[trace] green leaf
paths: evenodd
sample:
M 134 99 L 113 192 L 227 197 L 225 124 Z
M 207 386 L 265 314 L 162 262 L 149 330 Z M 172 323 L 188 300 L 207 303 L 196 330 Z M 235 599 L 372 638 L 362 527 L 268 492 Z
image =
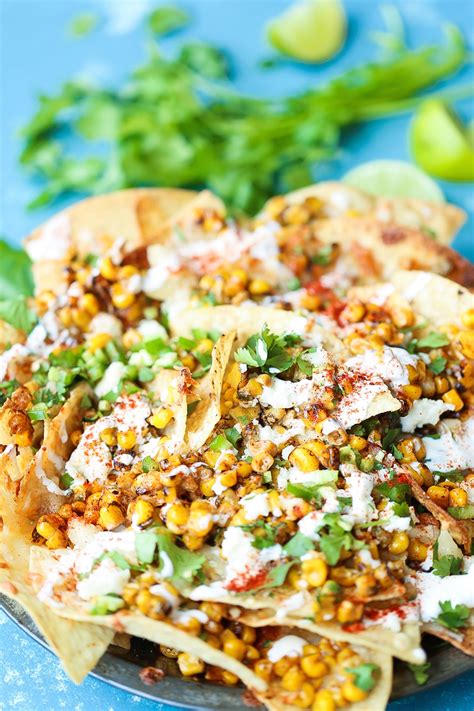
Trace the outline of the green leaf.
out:
M 416 683 L 421 686 L 425 684 L 428 680 L 429 676 L 428 671 L 432 665 L 428 662 L 419 665 L 408 663 L 408 667 L 412 673 L 414 677 Z
M 90 614 L 95 615 L 105 615 L 113 613 L 124 607 L 125 605 L 124 600 L 119 596 L 111 593 L 109 594 L 96 596 L 93 600 L 93 605 L 90 611 Z
M 122 570 L 129 570 L 132 566 L 120 552 L 116 551 L 105 551 L 99 558 L 94 561 L 95 564 L 99 564 L 101 562 L 106 559 L 111 559 L 117 567 Z
M 135 549 L 139 563 L 146 564 L 150 564 L 153 562 L 157 545 L 157 537 L 155 531 L 151 530 L 136 532 L 135 539 Z
M 231 449 L 233 448 L 233 444 L 229 441 L 224 433 L 221 433 L 213 439 L 209 445 L 209 449 L 213 451 L 219 452 Z
M 459 604 L 453 607 L 451 601 L 440 602 L 441 612 L 436 619 L 438 623 L 450 629 L 454 630 L 463 628 L 467 626 L 470 615 L 469 607 Z
M 157 463 L 152 457 L 148 456 L 146 456 L 142 461 L 142 470 L 145 474 L 151 471 L 157 467 Z
M 0 301 L 0 319 L 11 325 L 15 328 L 28 333 L 31 331 L 37 320 L 37 318 L 33 311 L 28 307 L 26 299 L 23 297 L 18 297 L 10 300 Z
M 278 565 L 270 570 L 267 577 L 267 582 L 261 587 L 264 589 L 282 586 L 286 579 L 288 573 L 290 569 L 295 563 L 295 561 L 288 561 L 288 562 Z
M 440 577 L 445 577 L 459 574 L 461 571 L 463 560 L 461 557 L 450 555 L 444 555 L 433 562 L 433 573 Z
M 474 504 L 469 504 L 462 507 L 448 507 L 447 512 L 454 518 L 458 520 L 463 520 L 474 519 Z
M 236 448 L 239 441 L 242 437 L 241 433 L 239 431 L 236 427 L 232 427 L 224 430 L 226 438 L 231 444 L 234 448 Z
M 72 484 L 74 481 L 73 477 L 71 476 L 67 473 L 64 473 L 60 476 L 59 480 L 60 486 L 64 489 L 69 489 Z
M 28 256 L 24 250 L 14 248 L 4 241 L 0 239 L 0 301 L 8 300 L 12 300 L 20 296 L 31 296 L 33 293 L 33 280 L 31 268 L 31 262 Z
M 154 374 L 150 368 L 146 367 L 143 367 L 139 369 L 138 375 L 138 379 L 139 381 L 144 383 L 151 382 L 154 378 Z
M 355 676 L 354 683 L 360 689 L 364 691 L 371 691 L 374 687 L 377 680 L 377 676 L 380 672 L 380 668 L 378 665 L 371 663 L 365 663 L 356 667 L 350 668 L 346 668 L 345 671 Z
M 452 470 L 448 472 L 444 472 L 433 470 L 432 473 L 434 476 L 438 476 L 442 479 L 457 483 L 464 480 L 464 475 L 462 471 L 455 469 L 457 470 Z
M 311 260 L 313 264 L 323 266 L 327 266 L 330 264 L 332 255 L 333 248 L 332 245 L 326 245 L 322 247 L 318 253 L 312 256 Z
M 447 362 L 447 359 L 441 356 L 439 356 L 432 360 L 428 366 L 430 370 L 436 374 L 439 374 L 445 370 Z
M 314 549 L 314 545 L 312 540 L 300 532 L 297 532 L 283 547 L 286 554 L 290 557 L 299 559 L 308 552 Z
M 407 498 L 410 494 L 410 487 L 408 484 L 400 483 L 394 483 L 386 481 L 379 484 L 373 490 L 380 495 L 385 497 L 397 504 L 401 504 L 406 501 Z
M 228 75 L 228 64 L 225 56 L 223 52 L 215 47 L 207 43 L 199 41 L 193 41 L 185 44 L 181 49 L 179 56 L 179 60 L 186 66 L 193 71 L 209 79 L 225 79 Z
M 441 333 L 432 332 L 424 338 L 418 340 L 417 347 L 419 349 L 434 349 L 449 345 L 449 338 L 445 334 Z
M 71 22 L 68 29 L 70 35 L 76 38 L 84 37 L 85 36 L 94 30 L 98 22 L 98 17 L 92 13 L 82 13 L 74 18 Z
M 155 9 L 148 17 L 148 23 L 149 27 L 154 34 L 160 35 L 164 35 L 181 29 L 187 25 L 189 21 L 189 14 L 183 9 L 174 5 L 164 5 Z
M 166 553 L 169 557 L 173 566 L 173 573 L 171 580 L 179 583 L 186 582 L 190 584 L 198 572 L 200 572 L 206 560 L 205 556 L 188 550 L 188 549 L 177 546 L 173 541 L 171 536 L 167 533 L 157 533 L 156 536 L 160 553 Z

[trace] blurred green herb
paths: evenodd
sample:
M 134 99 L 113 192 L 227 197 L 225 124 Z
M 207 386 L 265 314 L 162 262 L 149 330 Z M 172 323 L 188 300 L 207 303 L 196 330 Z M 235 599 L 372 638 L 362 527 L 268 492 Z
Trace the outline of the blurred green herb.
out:
M 33 283 L 30 259 L 24 250 L 14 248 L 4 241 L 0 239 L 0 320 L 28 333 L 36 322 L 36 317 L 28 306 L 27 297 L 33 295 Z
M 227 74 L 227 64 L 218 50 L 197 42 L 185 45 L 176 59 L 165 58 L 152 43 L 146 63 L 134 70 L 121 87 L 93 87 L 77 81 L 67 82 L 56 95 L 40 95 L 36 113 L 22 131 L 24 142 L 21 163 L 35 176 L 43 179 L 45 187 L 32 203 L 33 207 L 43 205 L 68 192 L 101 192 L 143 184 L 200 187 L 206 185 L 222 197 L 232 209 L 253 212 L 273 193 L 293 189 L 311 181 L 315 164 L 334 156 L 341 142 L 343 127 L 412 108 L 421 100 L 419 93 L 457 70 L 466 61 L 466 51 L 461 34 L 455 27 L 448 27 L 446 44 L 407 49 L 398 35 L 385 58 L 346 71 L 326 85 L 277 100 L 252 99 L 239 94 L 220 80 Z M 154 34 L 163 34 L 178 29 L 188 21 L 184 10 L 169 6 L 159 8 L 150 15 L 148 24 Z M 107 155 L 92 148 L 86 158 L 77 158 L 69 152 L 70 134 L 77 134 L 88 141 L 100 141 L 110 147 Z
M 79 38 L 84 37 L 95 29 L 98 23 L 98 17 L 92 13 L 83 13 L 77 16 L 69 23 L 68 32 L 72 37 Z

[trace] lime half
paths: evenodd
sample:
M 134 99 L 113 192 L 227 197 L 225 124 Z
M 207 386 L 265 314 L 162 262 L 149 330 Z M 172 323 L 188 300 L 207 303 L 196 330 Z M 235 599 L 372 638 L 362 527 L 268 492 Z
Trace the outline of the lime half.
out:
M 407 162 L 392 160 L 375 160 L 361 165 L 348 172 L 341 180 L 370 194 L 384 197 L 401 198 L 412 198 L 440 202 L 444 202 L 444 196 L 439 186 L 429 177 L 415 166 Z
M 342 46 L 346 36 L 347 25 L 345 12 L 341 0 L 303 0 L 291 7 L 281 15 L 268 23 L 266 28 L 267 38 L 272 47 L 284 54 L 304 62 L 322 62 L 333 56 Z
M 412 121 L 410 133 L 410 141 L 412 153 L 415 160 L 421 167 L 431 175 L 448 180 L 457 181 L 474 181 L 474 147 L 471 129 L 464 127 L 455 113 L 445 104 L 438 100 L 433 99 L 424 102 L 418 110 Z

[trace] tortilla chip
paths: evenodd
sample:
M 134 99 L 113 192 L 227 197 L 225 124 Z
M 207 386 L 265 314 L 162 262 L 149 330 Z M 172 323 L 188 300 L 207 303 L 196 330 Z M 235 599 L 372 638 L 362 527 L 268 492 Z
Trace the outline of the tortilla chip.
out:
M 235 330 L 219 338 L 214 347 L 212 355 L 212 363 L 210 371 L 198 384 L 195 390 L 195 396 L 199 401 L 195 409 L 188 417 L 186 429 L 186 440 L 188 447 L 192 450 L 197 450 L 204 444 L 213 431 L 220 418 L 220 403 L 222 386 L 224 375 L 230 356 L 235 338 Z
M 470 627 L 466 629 L 461 629 L 457 631 L 450 630 L 433 622 L 423 625 L 423 631 L 450 643 L 453 646 L 459 649 L 467 655 L 474 657 L 474 628 Z
M 173 412 L 173 418 L 171 422 L 165 429 L 164 433 L 169 439 L 167 446 L 170 451 L 176 451 L 183 446 L 185 437 L 187 413 L 186 380 L 186 371 L 179 372 L 172 370 L 162 369 L 152 382 L 148 384 L 147 389 L 153 396 L 172 408 Z
M 301 617 L 286 616 L 286 617 L 275 616 L 275 611 L 267 609 L 256 612 L 246 612 L 239 617 L 239 621 L 252 627 L 260 627 L 286 625 L 307 631 L 338 642 L 347 642 L 385 654 L 389 654 L 404 661 L 411 663 L 420 663 L 421 636 L 420 631 L 420 625 L 416 623 L 402 623 L 400 632 L 395 632 L 380 625 L 375 625 L 357 632 L 348 632 L 340 625 L 331 622 L 321 623 L 315 623 Z
M 169 213 L 167 220 L 162 222 L 154 233 L 153 238 L 148 240 L 148 244 L 168 244 L 178 239 L 180 243 L 214 239 L 216 235 L 214 231 L 205 228 L 203 217 L 215 215 L 222 219 L 225 215 L 226 209 L 222 201 L 210 191 L 204 190 L 199 193 L 193 193 L 193 197 L 177 209 Z
M 385 708 L 390 696 L 392 683 L 392 658 L 389 654 L 364 648 L 355 648 L 354 651 L 361 655 L 361 663 L 377 664 L 380 675 L 375 686 L 366 699 L 360 702 L 347 704 L 346 708 L 351 711 L 380 711 Z M 255 693 L 256 698 L 263 702 L 270 711 L 292 711 L 301 707 L 292 701 L 295 697 L 295 692 L 289 692 L 282 688 L 278 679 L 274 678 L 270 683 L 268 691 Z M 321 637 L 306 631 L 303 637 L 310 644 L 317 644 Z M 280 637 L 293 634 L 295 630 L 290 627 L 281 627 Z M 331 677 L 331 670 L 328 676 L 324 678 L 322 689 Z
M 435 239 L 442 244 L 449 244 L 454 236 L 464 223 L 466 219 L 466 213 L 459 208 L 450 204 L 419 200 L 411 198 L 390 198 L 371 195 L 343 182 L 329 181 L 309 186 L 290 193 L 284 197 L 291 204 L 299 204 L 309 197 L 315 197 L 323 201 L 323 212 L 332 218 L 360 215 L 371 216 L 380 222 L 404 226 L 419 230 L 425 230 L 433 235 L 431 239 Z
M 65 492 L 59 488 L 59 479 L 63 472 L 64 465 L 73 449 L 71 434 L 81 426 L 84 409 L 82 402 L 84 396 L 93 394 L 90 386 L 86 383 L 81 383 L 72 390 L 68 400 L 64 403 L 56 416 L 50 423 L 46 431 L 42 446 L 38 451 L 25 474 L 19 482 L 17 497 L 18 510 L 26 516 L 37 516 L 60 506 L 64 503 Z
M 474 294 L 456 283 L 439 275 L 421 271 L 398 271 L 392 275 L 391 282 L 401 296 L 408 301 L 415 312 L 435 326 L 440 326 L 448 324 L 463 327 L 461 316 L 466 310 L 474 308 Z

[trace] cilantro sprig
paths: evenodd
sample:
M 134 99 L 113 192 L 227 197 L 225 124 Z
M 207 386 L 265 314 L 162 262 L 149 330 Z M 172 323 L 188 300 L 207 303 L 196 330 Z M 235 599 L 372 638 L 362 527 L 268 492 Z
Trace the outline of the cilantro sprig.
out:
M 440 602 L 440 606 L 441 612 L 436 619 L 438 623 L 447 628 L 453 630 L 461 629 L 467 626 L 470 615 L 469 609 L 466 605 L 458 604 L 453 607 L 453 606 L 450 600 L 446 601 Z
M 234 355 L 236 362 L 245 364 L 251 367 L 259 369 L 266 373 L 273 374 L 281 373 L 286 371 L 294 365 L 296 361 L 296 356 L 288 350 L 301 342 L 301 337 L 296 334 L 277 335 L 271 332 L 265 323 L 260 333 L 252 335 L 247 341 L 245 346 L 238 349 Z
M 360 689 L 364 691 L 371 691 L 377 683 L 377 677 L 380 673 L 380 668 L 378 665 L 371 663 L 364 663 L 356 667 L 350 668 L 346 668 L 345 671 L 353 675 L 354 675 L 354 684 Z

